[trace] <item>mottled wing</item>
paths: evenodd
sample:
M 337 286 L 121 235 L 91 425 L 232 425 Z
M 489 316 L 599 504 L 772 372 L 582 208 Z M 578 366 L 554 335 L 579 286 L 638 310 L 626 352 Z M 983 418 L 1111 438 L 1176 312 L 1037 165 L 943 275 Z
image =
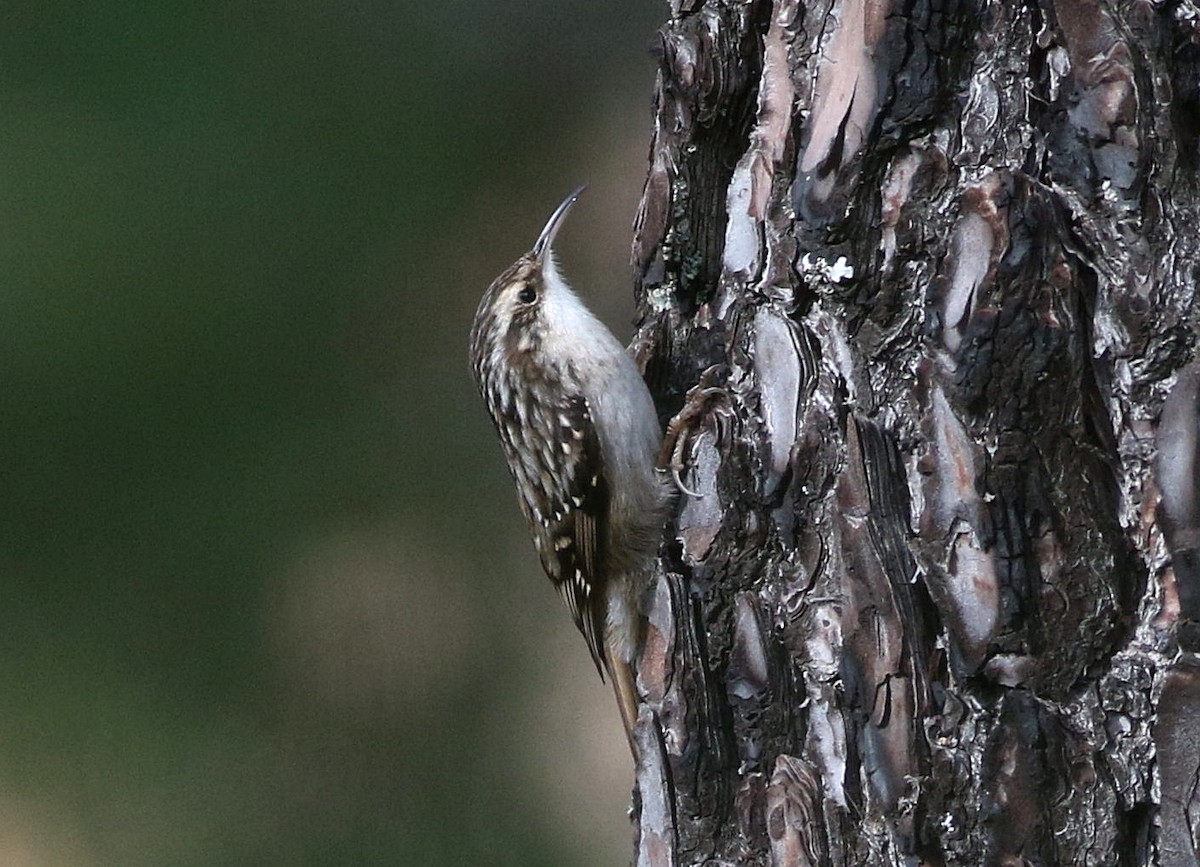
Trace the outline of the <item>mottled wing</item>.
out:
M 555 406 L 526 406 L 518 418 L 530 428 L 512 434 L 538 446 L 521 454 L 509 453 L 509 460 L 522 492 L 522 506 L 528 518 L 543 568 L 562 596 L 587 644 L 598 670 L 603 674 L 605 655 L 603 640 L 605 568 L 603 552 L 608 541 L 604 538 L 609 500 L 599 439 L 586 398 L 576 394 Z
M 609 499 L 600 444 L 587 401 L 579 395 L 570 400 L 557 421 L 561 425 L 565 508 L 561 516 L 548 524 L 549 543 L 541 553 L 543 564 L 567 605 L 587 644 L 597 668 L 603 678 L 604 659 L 603 628 L 606 615 L 603 596 L 605 582 L 603 552 L 607 541 L 604 537 Z

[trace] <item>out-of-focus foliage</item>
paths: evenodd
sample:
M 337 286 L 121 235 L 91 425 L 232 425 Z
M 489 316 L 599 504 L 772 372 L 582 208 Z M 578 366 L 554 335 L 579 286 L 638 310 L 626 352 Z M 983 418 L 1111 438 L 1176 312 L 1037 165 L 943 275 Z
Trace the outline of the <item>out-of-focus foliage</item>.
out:
M 625 337 L 631 309 L 625 252 L 649 138 L 652 65 L 645 52 L 665 8 L 640 2 L 396 2 L 182 3 L 121 1 L 101 4 L 23 3 L 7 7 L 0 37 L 0 812 L 0 863 L 28 865 L 555 865 L 620 863 L 629 849 L 623 811 L 631 775 L 614 708 L 532 555 L 496 445 L 466 371 L 465 336 L 480 291 L 530 243 L 560 195 L 583 181 L 593 186 L 560 243 L 565 269 Z

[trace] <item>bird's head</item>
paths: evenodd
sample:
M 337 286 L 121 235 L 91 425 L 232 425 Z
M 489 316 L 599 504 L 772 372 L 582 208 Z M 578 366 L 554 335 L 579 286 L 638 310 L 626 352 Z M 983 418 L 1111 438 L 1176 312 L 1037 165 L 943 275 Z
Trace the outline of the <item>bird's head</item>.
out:
M 553 212 L 532 248 L 495 279 L 483 295 L 474 320 L 471 335 L 471 361 L 479 374 L 486 365 L 512 364 L 520 358 L 537 350 L 544 334 L 547 310 L 556 300 L 570 295 L 570 291 L 559 275 L 554 261 L 551 246 L 568 213 L 582 191 L 583 186 L 570 194 Z

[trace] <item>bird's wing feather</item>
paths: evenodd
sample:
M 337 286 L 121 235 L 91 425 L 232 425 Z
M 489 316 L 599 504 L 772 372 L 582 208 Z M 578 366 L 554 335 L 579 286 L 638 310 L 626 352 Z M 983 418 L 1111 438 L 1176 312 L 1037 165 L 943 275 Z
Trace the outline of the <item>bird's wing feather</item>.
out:
M 609 500 L 600 442 L 587 400 L 580 394 L 568 398 L 551 413 L 540 414 L 539 422 L 555 426 L 554 435 L 549 437 L 550 447 L 538 451 L 536 457 L 538 486 L 525 488 L 532 491 L 540 487 L 544 495 L 540 502 L 526 502 L 543 567 L 563 598 L 586 642 L 596 665 L 602 676 L 605 652 L 603 639 L 605 572 L 603 552 L 607 541 L 604 537 Z M 549 515 L 541 511 L 549 502 L 556 505 Z

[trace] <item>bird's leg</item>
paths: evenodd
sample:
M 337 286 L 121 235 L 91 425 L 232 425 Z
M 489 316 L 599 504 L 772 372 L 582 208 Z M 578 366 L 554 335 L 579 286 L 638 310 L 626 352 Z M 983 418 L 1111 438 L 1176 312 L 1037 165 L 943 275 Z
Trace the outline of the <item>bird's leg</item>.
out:
M 686 395 L 684 404 L 680 411 L 669 421 L 660 452 L 658 463 L 659 469 L 670 470 L 675 485 L 682 493 L 698 499 L 702 494 L 687 488 L 680 475 L 686 467 L 684 457 L 688 444 L 686 430 L 694 420 L 706 410 L 710 399 L 726 395 L 726 388 L 709 384 L 723 366 L 715 365 L 704 371 L 699 384 L 690 389 Z

